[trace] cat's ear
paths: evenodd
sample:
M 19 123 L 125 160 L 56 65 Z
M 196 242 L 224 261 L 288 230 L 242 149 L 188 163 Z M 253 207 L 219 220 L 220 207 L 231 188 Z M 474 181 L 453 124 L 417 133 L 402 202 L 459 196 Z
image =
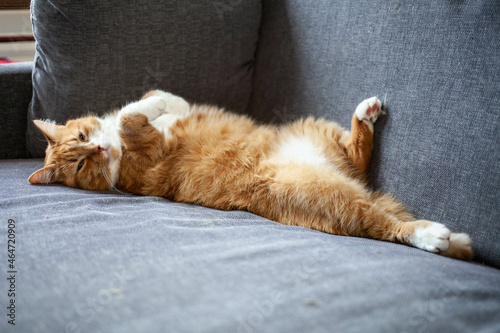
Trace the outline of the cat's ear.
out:
M 35 172 L 29 177 L 28 182 L 32 184 L 48 184 L 56 182 L 55 175 L 56 168 L 55 165 L 49 165 Z
M 44 135 L 49 143 L 49 144 L 53 144 L 54 142 L 58 140 L 64 127 L 51 122 L 38 120 L 33 120 L 34 123 L 37 127 Z

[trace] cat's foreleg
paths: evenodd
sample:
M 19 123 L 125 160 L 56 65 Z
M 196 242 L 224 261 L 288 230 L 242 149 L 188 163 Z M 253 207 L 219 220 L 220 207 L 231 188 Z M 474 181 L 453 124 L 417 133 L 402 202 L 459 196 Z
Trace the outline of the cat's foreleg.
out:
M 373 124 L 377 119 L 381 112 L 381 102 L 376 97 L 372 97 L 361 102 L 356 109 L 351 122 L 351 131 L 344 143 L 346 149 L 349 162 L 355 167 L 362 172 L 366 171 L 369 165 L 373 148 L 373 134 L 374 128 Z
M 120 129 L 119 133 L 122 143 L 129 155 L 133 151 L 143 158 L 142 163 L 146 160 L 155 159 L 159 153 L 160 155 L 162 150 L 157 148 L 163 146 L 164 136 L 150 123 L 145 115 L 141 113 L 127 113 L 122 116 L 120 120 Z M 155 149 L 150 149 L 150 147 L 155 147 Z
M 145 94 L 141 99 L 146 99 L 154 96 L 163 98 L 166 102 L 166 112 L 170 114 L 181 115 L 188 114 L 190 110 L 190 106 L 188 102 L 182 98 L 171 93 L 160 90 L 152 90 Z

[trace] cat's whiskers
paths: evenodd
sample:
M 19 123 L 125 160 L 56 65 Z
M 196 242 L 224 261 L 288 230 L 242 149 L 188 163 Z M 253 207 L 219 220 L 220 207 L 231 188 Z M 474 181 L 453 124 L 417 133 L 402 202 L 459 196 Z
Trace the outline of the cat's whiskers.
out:
M 110 190 L 115 190 L 115 186 L 112 182 L 108 174 L 108 173 L 107 169 L 102 169 L 101 167 L 101 170 L 100 170 L 103 176 L 103 177 L 108 185 Z
M 62 170 L 62 169 L 67 167 L 67 165 L 63 165 L 65 164 L 62 165 L 56 169 L 51 173 L 49 178 L 47 179 L 54 179 L 55 175 L 61 170 Z M 64 169 L 63 172 L 65 171 Z
M 40 164 L 36 164 L 38 165 L 34 167 L 35 169 L 35 171 L 44 167 L 44 163 Z
M 35 139 L 42 142 L 46 143 L 47 142 L 46 139 L 43 139 L 39 137 L 36 137 Z
M 106 165 L 105 159 L 100 159 L 98 164 L 99 170 L 99 171 L 102 175 L 104 179 L 109 186 L 109 190 L 118 192 L 122 194 L 124 194 L 124 192 L 120 191 L 113 183 L 108 172 L 108 169 Z

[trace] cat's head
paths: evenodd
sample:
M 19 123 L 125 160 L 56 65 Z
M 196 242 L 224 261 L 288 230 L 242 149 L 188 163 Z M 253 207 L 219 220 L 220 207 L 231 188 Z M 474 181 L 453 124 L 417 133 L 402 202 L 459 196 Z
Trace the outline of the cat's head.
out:
M 94 117 L 86 117 L 74 120 L 70 120 L 64 125 L 57 125 L 53 122 L 34 120 L 35 125 L 41 130 L 48 142 L 48 146 L 46 150 L 45 164 L 43 168 L 33 173 L 28 180 L 31 184 L 38 184 L 61 183 L 70 187 L 93 190 L 107 190 L 113 188 L 117 177 L 119 161 L 121 157 L 121 152 L 120 148 L 106 140 L 101 121 Z

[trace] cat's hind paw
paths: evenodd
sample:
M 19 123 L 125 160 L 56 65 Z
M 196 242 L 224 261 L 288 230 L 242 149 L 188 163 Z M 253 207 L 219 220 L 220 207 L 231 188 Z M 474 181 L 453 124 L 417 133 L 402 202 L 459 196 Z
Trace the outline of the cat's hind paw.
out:
M 163 98 L 167 102 L 166 111 L 167 113 L 181 115 L 188 114 L 190 110 L 190 106 L 188 102 L 181 97 L 172 94 L 161 90 L 155 90 L 147 93 L 142 99 L 149 98 L 154 96 Z
M 381 108 L 382 104 L 380 100 L 376 97 L 372 97 L 361 102 L 357 107 L 355 113 L 360 121 L 366 120 L 372 123 L 375 123 L 381 113 Z
M 415 228 L 413 233 L 409 238 L 409 243 L 414 246 L 423 250 L 435 253 L 438 253 L 444 256 L 468 261 L 473 259 L 473 252 L 470 238 L 467 234 L 461 233 L 452 233 L 442 224 L 423 220 L 413 222 L 418 224 Z
M 471 239 L 467 234 L 461 233 L 451 233 L 449 241 L 449 245 L 448 249 L 442 252 L 441 254 L 448 257 L 469 261 L 473 259 L 473 252 L 471 244 Z
M 136 102 L 131 103 L 124 107 L 120 112 L 122 115 L 129 114 L 138 113 L 147 116 L 149 122 L 150 121 L 154 120 L 166 112 L 167 103 L 164 98 L 156 96 L 151 96 Z
M 157 96 L 152 96 L 142 101 L 140 101 L 144 103 L 144 108 L 141 113 L 145 114 L 148 118 L 148 122 L 154 120 L 166 112 L 167 108 L 167 102 L 164 98 Z
M 409 243 L 414 246 L 421 249 L 429 252 L 438 253 L 447 250 L 450 244 L 450 236 L 451 232 L 442 224 L 433 222 L 425 221 L 415 221 L 420 224 L 421 222 L 422 226 L 417 226 L 412 234 L 409 238 Z

